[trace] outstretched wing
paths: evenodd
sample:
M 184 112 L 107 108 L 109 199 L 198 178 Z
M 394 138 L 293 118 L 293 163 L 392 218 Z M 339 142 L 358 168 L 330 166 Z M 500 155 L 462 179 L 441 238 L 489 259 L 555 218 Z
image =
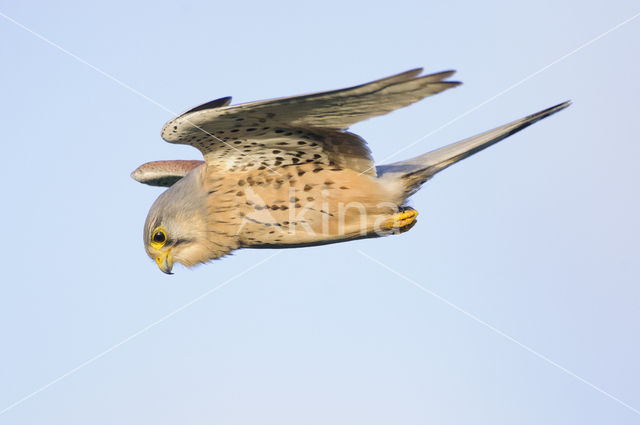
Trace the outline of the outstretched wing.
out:
M 203 161 L 191 160 L 168 160 L 166 161 L 154 161 L 143 164 L 131 173 L 131 177 L 137 181 L 148 185 L 166 187 L 172 186 L 176 182 L 185 176 L 192 170 L 203 163 Z
M 385 114 L 460 84 L 454 81 L 443 81 L 455 72 L 449 71 L 424 76 L 420 76 L 422 69 L 417 69 L 355 87 L 327 92 L 226 106 L 230 99 L 224 98 L 194 108 L 166 124 L 162 131 L 162 136 L 167 142 L 192 145 L 202 152 L 208 165 L 230 170 L 277 167 L 305 163 L 315 163 L 375 173 L 370 152 L 363 139 L 344 130 L 354 123 L 376 116 Z

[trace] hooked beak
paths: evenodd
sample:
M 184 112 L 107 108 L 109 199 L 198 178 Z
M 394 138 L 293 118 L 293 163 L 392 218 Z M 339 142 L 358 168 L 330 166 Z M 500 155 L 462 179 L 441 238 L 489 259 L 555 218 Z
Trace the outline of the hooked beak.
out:
M 173 266 L 173 262 L 171 254 L 171 250 L 170 249 L 165 252 L 160 253 L 155 259 L 156 262 L 161 271 L 167 274 L 173 274 L 171 271 Z

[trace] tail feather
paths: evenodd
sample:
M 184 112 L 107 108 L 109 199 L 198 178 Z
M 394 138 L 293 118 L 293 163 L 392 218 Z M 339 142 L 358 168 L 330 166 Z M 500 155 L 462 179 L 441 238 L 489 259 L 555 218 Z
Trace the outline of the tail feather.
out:
M 526 117 L 477 135 L 435 150 L 417 157 L 407 160 L 380 166 L 377 167 L 377 173 L 379 177 L 396 181 L 400 180 L 405 189 L 405 199 L 419 189 L 421 185 L 437 173 L 453 164 L 466 158 L 514 134 L 536 122 L 545 118 L 569 106 L 571 102 L 567 101 Z

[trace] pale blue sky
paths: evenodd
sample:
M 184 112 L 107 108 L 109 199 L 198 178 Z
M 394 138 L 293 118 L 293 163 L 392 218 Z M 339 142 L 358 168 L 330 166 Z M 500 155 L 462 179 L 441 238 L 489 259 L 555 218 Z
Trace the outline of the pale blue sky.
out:
M 0 415 L 0 424 L 391 424 L 640 424 L 640 325 L 639 169 L 640 17 L 595 41 L 405 151 L 398 159 L 414 156 L 571 98 L 574 106 L 439 174 L 411 202 L 420 214 L 418 226 L 400 236 L 295 250 L 248 250 L 194 270 L 176 267 L 174 276 L 164 276 L 142 250 L 142 225 L 149 207 L 161 191 L 135 183 L 128 173 L 149 160 L 200 158 L 196 149 L 164 143 L 158 133 L 171 114 L 0 16 L 0 113 L 3 125 L 2 280 L 0 299 L 0 412 L 68 372 L 74 372 Z M 345 87 L 423 65 L 428 73 L 454 68 L 463 86 L 352 128 L 368 140 L 376 158 L 380 160 L 447 123 L 640 12 L 637 1 L 584 2 L 580 1 L 390 2 L 201 2 L 12 2 L 0 1 L 0 11 L 171 110 L 179 112 L 214 98 L 231 95 L 239 102 Z M 514 342 L 365 257 L 365 253 L 519 342 Z M 611 395 L 604 394 L 517 344 L 523 344 Z M 226 285 L 157 324 L 160 319 L 226 281 Z M 86 362 L 125 341 L 93 362 Z

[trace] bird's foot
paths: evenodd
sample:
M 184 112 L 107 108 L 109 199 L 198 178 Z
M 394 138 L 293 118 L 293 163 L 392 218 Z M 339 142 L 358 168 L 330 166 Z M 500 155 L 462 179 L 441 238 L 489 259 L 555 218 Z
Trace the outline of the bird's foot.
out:
M 408 207 L 402 207 L 399 212 L 395 213 L 391 217 L 384 221 L 383 228 L 387 230 L 391 230 L 395 233 L 403 233 L 407 231 L 413 227 L 417 221 L 416 220 L 418 213 L 415 209 Z

